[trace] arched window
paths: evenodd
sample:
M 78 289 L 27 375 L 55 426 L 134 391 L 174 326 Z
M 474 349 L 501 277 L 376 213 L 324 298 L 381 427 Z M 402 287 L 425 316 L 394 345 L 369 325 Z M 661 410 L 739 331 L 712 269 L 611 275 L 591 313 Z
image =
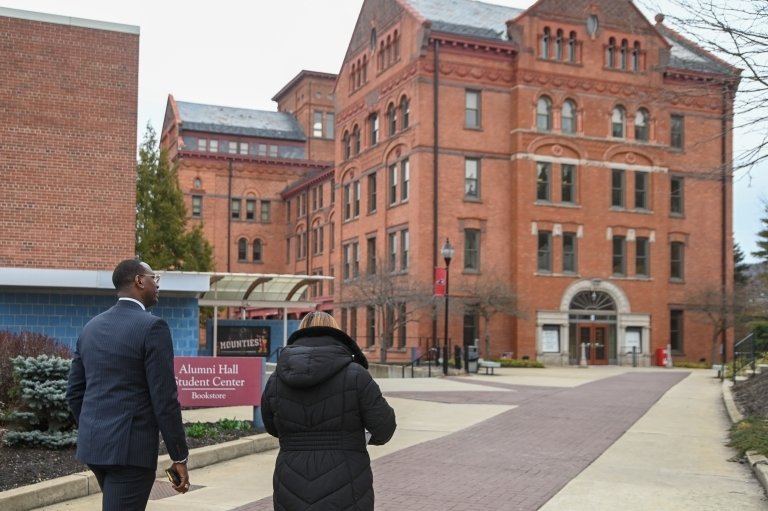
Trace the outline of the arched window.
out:
M 627 69 L 628 59 L 628 53 L 629 51 L 628 46 L 628 42 L 625 38 L 621 43 L 620 56 L 620 67 L 623 71 Z
M 403 130 L 409 128 L 409 120 L 410 110 L 409 101 L 407 96 L 402 96 L 400 103 L 401 117 L 402 119 L 401 124 Z
M 549 58 L 549 51 L 551 32 L 549 27 L 545 27 L 543 33 L 541 40 L 540 57 L 544 59 Z
M 246 261 L 247 259 L 247 240 L 244 238 L 240 238 L 238 241 L 238 261 Z
M 555 50 L 555 56 L 556 60 L 561 61 L 563 58 L 563 31 L 558 29 L 556 33 Z
M 387 115 L 388 119 L 388 132 L 389 136 L 394 136 L 397 131 L 397 110 L 393 102 L 388 105 Z
M 576 132 L 576 106 L 573 100 L 568 99 L 564 101 L 561 112 L 561 132 L 572 134 Z
M 252 242 L 252 258 L 254 262 L 262 262 L 262 240 L 257 239 Z
M 362 71 L 362 80 L 361 84 L 363 84 L 367 83 L 367 67 L 368 63 L 367 56 L 363 56 Z
M 398 61 L 400 57 L 399 47 L 400 43 L 399 35 L 397 29 L 394 33 L 393 38 L 393 55 L 394 61 Z
M 370 38 L 370 48 L 371 52 L 376 50 L 377 42 L 377 33 L 375 28 L 372 28 Z
M 606 49 L 606 67 L 610 68 L 614 68 L 615 64 L 615 60 L 616 42 L 615 38 L 611 37 L 609 41 L 608 45 Z
M 576 32 L 572 31 L 569 35 L 568 46 L 568 63 L 576 63 L 576 43 L 577 45 L 576 36 Z
M 377 55 L 378 69 L 382 71 L 385 67 L 385 43 L 383 39 L 380 43 L 378 57 Z
M 385 66 L 388 67 L 391 65 L 392 61 L 392 43 L 391 36 L 387 36 L 386 43 L 386 49 Z
M 353 155 L 359 155 L 361 148 L 361 132 L 359 126 L 355 125 L 353 129 L 353 137 L 352 135 L 354 147 Z
M 351 144 L 350 135 L 348 131 L 345 131 L 343 136 L 344 154 L 344 159 L 347 160 L 351 157 Z
M 538 131 L 550 131 L 552 126 L 551 108 L 552 104 L 550 98 L 546 96 L 539 97 L 537 104 L 537 127 Z
M 640 42 L 635 42 L 633 46 L 632 55 L 632 70 L 637 73 L 640 69 Z
M 612 132 L 612 136 L 616 138 L 625 138 L 626 111 L 622 106 L 618 106 L 613 109 L 612 114 L 611 120 Z
M 356 73 L 357 73 L 356 69 L 356 65 L 354 62 L 351 67 L 350 80 L 350 89 L 355 91 L 356 87 Z
M 647 110 L 642 108 L 637 111 L 635 118 L 635 140 L 640 141 L 647 142 L 649 138 L 649 114 Z

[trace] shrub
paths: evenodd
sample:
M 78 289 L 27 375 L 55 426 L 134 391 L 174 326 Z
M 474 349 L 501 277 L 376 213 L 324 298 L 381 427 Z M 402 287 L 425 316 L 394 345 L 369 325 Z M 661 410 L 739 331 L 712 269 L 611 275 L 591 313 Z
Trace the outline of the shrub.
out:
M 71 350 L 66 346 L 59 343 L 56 339 L 40 333 L 26 332 L 15 333 L 7 331 L 0 331 L 0 409 L 3 403 L 10 407 L 18 397 L 18 392 L 14 380 L 12 359 L 20 356 L 25 357 L 35 357 L 41 355 L 53 356 L 68 359 L 72 357 Z
M 545 367 L 541 362 L 533 360 L 525 359 L 499 359 L 495 361 L 501 362 L 501 367 L 529 368 L 543 368 Z
M 211 436 L 216 433 L 216 429 L 204 423 L 198 422 L 190 425 L 186 427 L 186 435 L 191 438 L 201 438 Z
M 251 429 L 251 425 L 248 421 L 233 419 L 228 419 L 224 418 L 217 421 L 216 426 L 220 429 L 224 431 L 245 431 Z
M 12 360 L 15 378 L 19 381 L 19 394 L 21 405 L 18 410 L 8 415 L 9 422 L 21 430 L 9 431 L 5 434 L 4 442 L 11 446 L 23 444 L 55 448 L 70 446 L 76 444 L 76 433 L 73 429 L 74 425 L 66 398 L 66 389 L 71 360 L 43 355 L 38 357 L 17 357 Z

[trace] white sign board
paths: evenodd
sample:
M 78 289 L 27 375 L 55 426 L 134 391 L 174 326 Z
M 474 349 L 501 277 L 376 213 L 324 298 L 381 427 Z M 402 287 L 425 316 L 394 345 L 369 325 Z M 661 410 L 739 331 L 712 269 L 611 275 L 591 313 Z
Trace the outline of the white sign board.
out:
M 560 348 L 559 327 L 544 327 L 542 333 L 542 352 L 549 353 L 560 353 Z
M 628 329 L 625 334 L 625 346 L 627 353 L 631 353 L 634 346 L 639 354 L 642 351 L 641 346 L 641 334 L 640 330 Z

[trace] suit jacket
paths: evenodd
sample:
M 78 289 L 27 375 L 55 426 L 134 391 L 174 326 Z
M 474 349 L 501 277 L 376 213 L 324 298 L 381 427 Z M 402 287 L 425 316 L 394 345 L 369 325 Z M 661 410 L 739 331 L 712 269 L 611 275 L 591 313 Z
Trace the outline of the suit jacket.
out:
M 67 399 L 78 426 L 76 458 L 86 464 L 111 465 L 127 465 L 156 469 L 159 443 L 158 431 L 162 433 L 171 460 L 183 460 L 188 454 L 173 366 L 173 348 L 170 329 L 164 320 L 145 311 L 135 302 L 120 299 L 116 305 L 88 322 L 79 336 L 68 382 Z

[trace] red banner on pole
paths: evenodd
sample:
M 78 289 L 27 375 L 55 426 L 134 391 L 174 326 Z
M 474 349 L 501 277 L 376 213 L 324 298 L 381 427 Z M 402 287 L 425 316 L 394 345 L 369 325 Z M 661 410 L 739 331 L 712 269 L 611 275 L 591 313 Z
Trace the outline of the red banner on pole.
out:
M 446 286 L 446 268 L 442 267 L 435 267 L 434 291 L 434 295 L 440 297 L 445 296 Z

